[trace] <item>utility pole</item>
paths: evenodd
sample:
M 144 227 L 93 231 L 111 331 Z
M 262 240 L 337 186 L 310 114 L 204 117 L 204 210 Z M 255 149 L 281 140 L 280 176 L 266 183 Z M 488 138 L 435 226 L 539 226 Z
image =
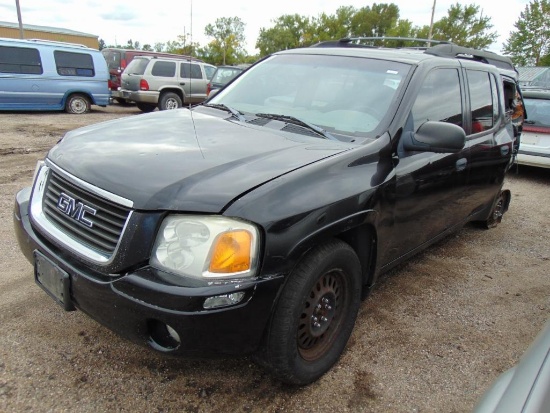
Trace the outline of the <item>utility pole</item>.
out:
M 16 6 L 18 18 L 19 29 L 20 35 L 20 39 L 24 39 L 24 36 L 23 27 L 21 13 L 20 9 L 19 0 L 16 0 Z
M 432 11 L 431 16 L 430 27 L 428 39 L 429 40 L 428 45 L 429 48 L 431 46 L 431 42 L 433 31 L 433 26 L 434 16 L 436 5 L 436 0 L 434 0 L 433 3 Z

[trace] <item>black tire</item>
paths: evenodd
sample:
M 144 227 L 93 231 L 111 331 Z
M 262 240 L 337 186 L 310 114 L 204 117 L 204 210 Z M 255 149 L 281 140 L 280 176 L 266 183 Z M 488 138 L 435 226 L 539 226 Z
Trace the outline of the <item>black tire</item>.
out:
M 117 98 L 113 99 L 119 104 L 122 105 L 127 105 L 128 103 L 128 101 L 126 99 L 122 98 Z
M 80 94 L 74 94 L 69 96 L 66 102 L 65 107 L 65 112 L 72 114 L 84 114 L 90 111 L 91 104 L 89 99 L 86 95 Z
M 504 214 L 507 210 L 510 202 L 510 192 L 505 190 L 500 192 L 496 200 L 494 205 L 490 217 L 486 221 L 482 222 L 483 226 L 487 229 L 496 228 L 500 223 Z
M 143 103 L 136 103 L 136 105 L 141 111 L 146 113 L 154 111 L 156 108 L 157 107 L 153 104 Z
M 166 92 L 161 95 L 159 101 L 159 110 L 170 110 L 180 108 L 183 106 L 182 100 L 176 93 L 170 92 Z
M 349 245 L 339 240 L 334 240 L 317 247 L 307 254 L 290 276 L 284 287 L 273 315 L 266 338 L 265 347 L 260 353 L 263 358 L 261 364 L 271 369 L 275 376 L 285 383 L 303 385 L 313 382 L 324 374 L 336 363 L 343 351 L 352 331 L 360 304 L 361 288 L 361 267 L 358 257 Z

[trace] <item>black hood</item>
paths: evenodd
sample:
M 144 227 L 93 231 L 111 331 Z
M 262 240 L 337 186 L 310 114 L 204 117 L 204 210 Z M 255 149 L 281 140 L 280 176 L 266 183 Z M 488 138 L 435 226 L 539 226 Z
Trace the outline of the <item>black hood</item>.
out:
M 135 209 L 152 210 L 172 210 L 206 212 L 219 212 L 232 200 L 262 184 L 288 172 L 351 148 L 350 144 L 331 141 L 324 139 L 276 131 L 265 127 L 254 126 L 184 109 L 180 109 L 130 117 L 89 126 L 69 132 L 50 152 L 48 156 L 51 161 L 67 172 L 97 187 L 133 201 Z

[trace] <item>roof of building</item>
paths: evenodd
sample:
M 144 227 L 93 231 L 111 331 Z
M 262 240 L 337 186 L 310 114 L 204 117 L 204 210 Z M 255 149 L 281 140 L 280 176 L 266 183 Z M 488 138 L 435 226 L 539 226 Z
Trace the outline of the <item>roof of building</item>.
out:
M 33 25 L 27 24 L 23 24 L 23 30 L 30 30 L 46 32 L 77 36 L 85 37 L 89 37 L 97 39 L 98 35 L 91 34 L 72 30 L 61 28 L 46 26 Z M 8 22 L 0 21 L 0 27 L 19 29 L 19 24 L 17 23 Z
M 520 77 L 520 81 L 527 82 L 533 81 L 534 80 L 541 75 L 548 71 L 549 67 L 518 67 L 518 69 Z

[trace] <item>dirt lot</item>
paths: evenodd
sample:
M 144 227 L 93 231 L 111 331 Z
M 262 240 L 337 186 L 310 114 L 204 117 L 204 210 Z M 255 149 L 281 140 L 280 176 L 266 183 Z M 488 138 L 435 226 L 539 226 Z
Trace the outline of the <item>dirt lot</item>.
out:
M 138 114 L 134 107 L 113 106 L 105 109 L 96 108 L 88 115 L 69 115 L 61 113 L 0 113 L 0 266 L 0 411 L 7 412 L 142 412 L 227 412 L 469 412 L 490 382 L 516 362 L 550 315 L 550 171 L 524 167 L 508 175 L 506 185 L 513 193 L 511 208 L 498 228 L 488 231 L 469 226 L 386 275 L 369 298 L 362 305 L 356 327 L 346 351 L 337 366 L 319 381 L 305 388 L 292 388 L 276 382 L 248 359 L 190 360 L 169 358 L 126 342 L 79 312 L 65 313 L 33 281 L 32 268 L 19 251 L 13 232 L 12 211 L 14 195 L 21 188 L 30 184 L 36 163 L 64 132 L 78 126 Z

